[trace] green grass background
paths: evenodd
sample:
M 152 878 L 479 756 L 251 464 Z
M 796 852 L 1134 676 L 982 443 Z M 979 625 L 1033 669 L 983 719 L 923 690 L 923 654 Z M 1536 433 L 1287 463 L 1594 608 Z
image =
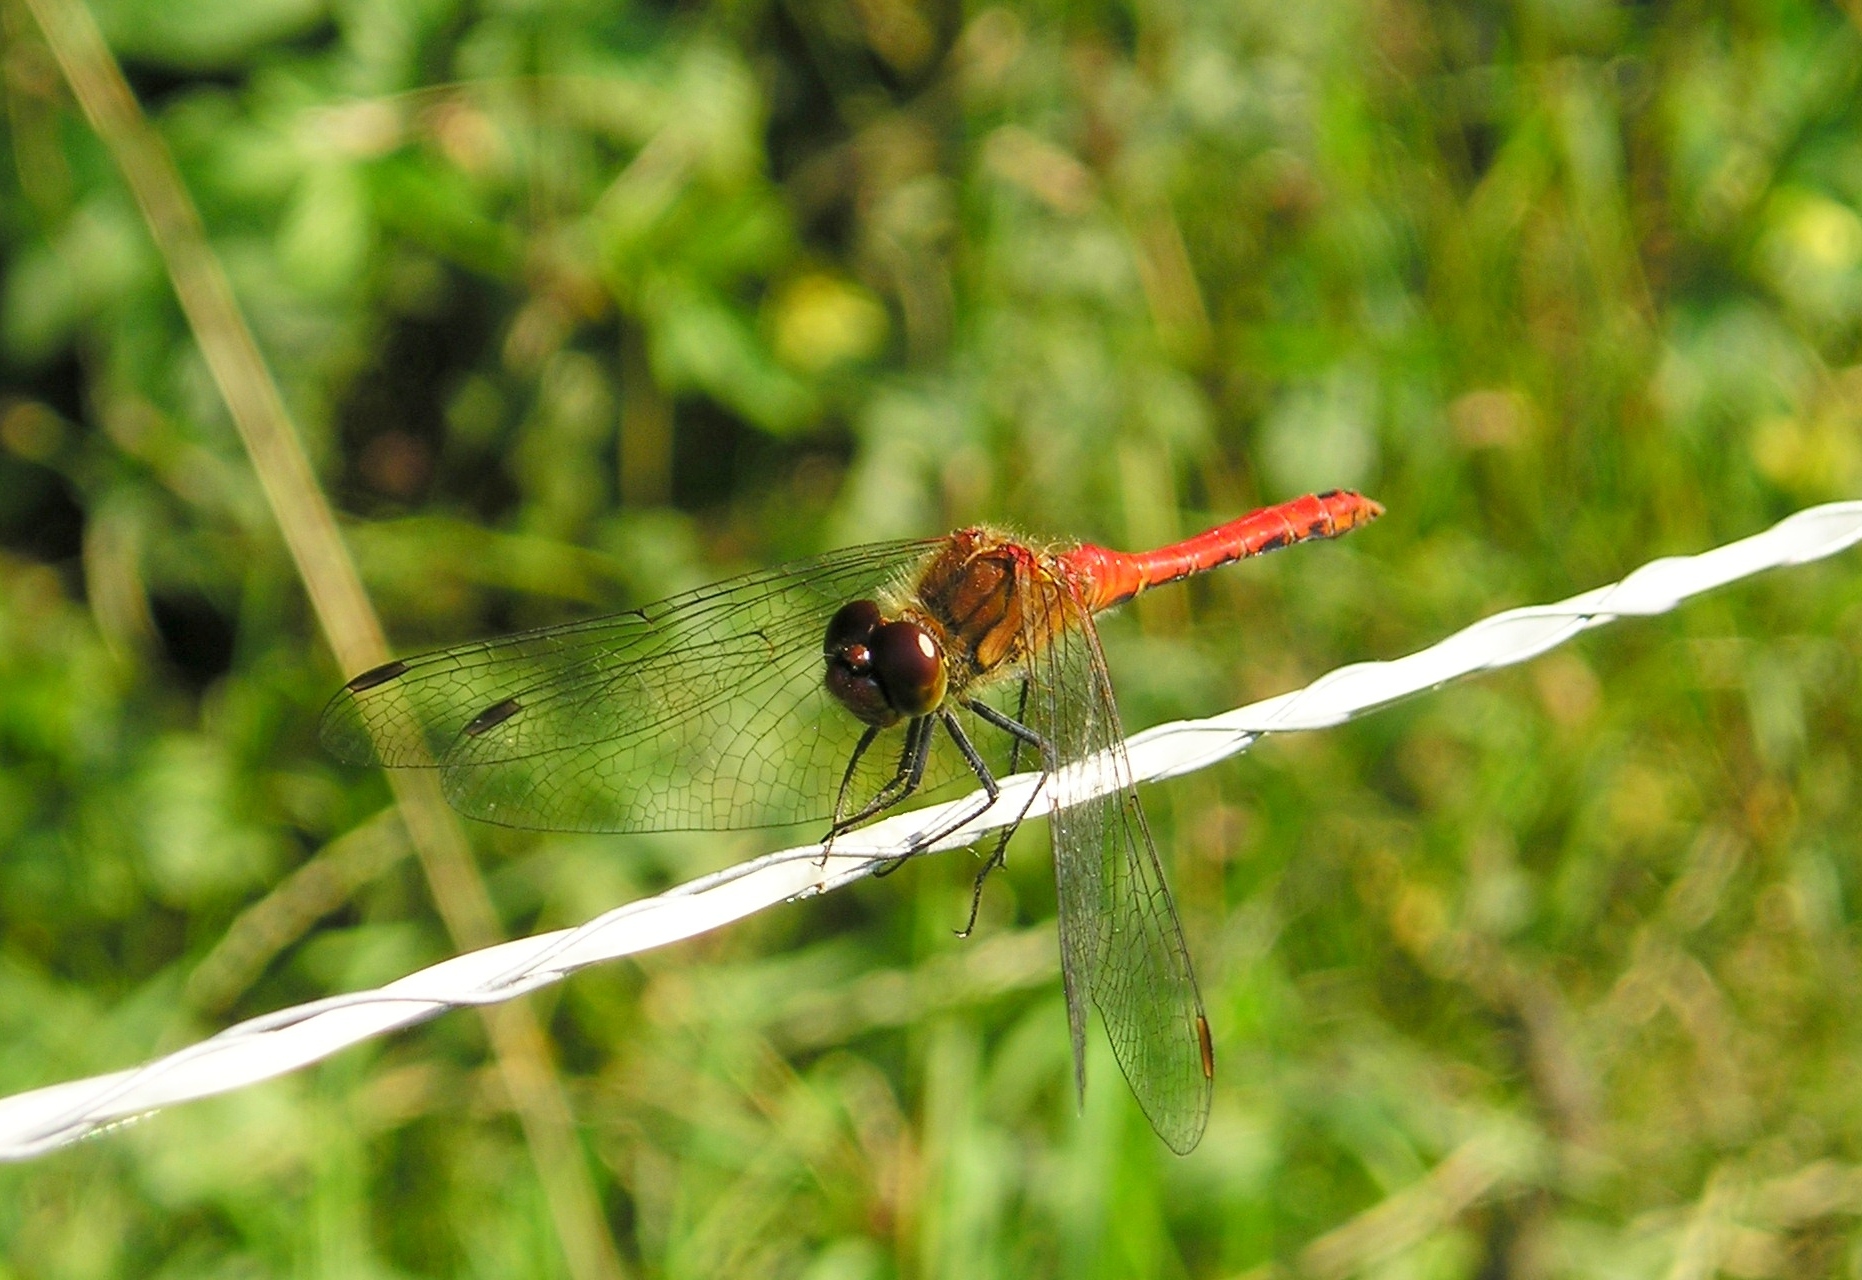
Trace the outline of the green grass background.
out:
M 186 0 L 100 0 L 92 8 L 180 165 L 400 650 L 622 607 L 791 555 L 986 520 L 1044 535 L 1144 546 L 1315 487 L 1360 486 L 1390 508 L 1370 529 L 1160 593 L 1106 626 L 1128 728 L 1239 705 L 1353 660 L 1399 655 L 1497 608 L 1561 597 L 1862 488 L 1862 8 L 1802 2 L 1152 0 L 965 6 L 931 0 Z M 631 1272 L 650 1277 L 1782 1277 L 1862 1274 L 1862 882 L 1856 766 L 1862 578 L 1855 556 L 1774 575 L 1327 733 L 1290 737 L 1144 794 L 1202 979 L 1221 1066 L 1208 1137 L 1184 1160 L 1153 1138 L 1096 1032 L 1084 1112 L 1073 1105 L 1043 824 L 1019 837 L 972 940 L 957 941 L 974 864 L 951 856 L 570 981 L 538 999 L 612 1235 Z M 379 779 L 319 753 L 316 712 L 341 679 L 136 208 L 18 0 L 1 0 L 0 260 L 0 1089 L 10 1092 L 130 1064 L 254 1013 L 388 979 L 451 953 Z M 566 1275 L 547 1205 L 477 1019 L 457 1014 L 278 1082 L 172 1112 L 0 1175 L 0 1278 Z M 759 834 L 568 839 L 474 828 L 473 843 L 508 931 L 552 928 L 773 845 Z M 292 915 L 291 873 L 320 859 L 343 892 Z

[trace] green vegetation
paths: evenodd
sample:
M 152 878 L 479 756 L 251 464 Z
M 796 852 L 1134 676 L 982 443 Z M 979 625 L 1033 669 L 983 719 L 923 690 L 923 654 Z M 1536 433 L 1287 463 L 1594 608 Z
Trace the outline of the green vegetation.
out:
M 908 0 L 673 5 L 576 0 L 99 0 L 92 9 L 185 179 L 399 651 L 621 607 L 799 553 L 982 521 L 1139 547 L 1315 487 L 1361 486 L 1391 512 L 1371 529 L 1158 593 L 1105 628 L 1128 728 L 1239 705 L 1351 660 L 1401 654 L 1497 608 L 1560 597 L 1862 487 L 1862 8 L 1767 0 L 1730 6 L 1155 0 L 965 8 Z M 1861 569 L 1854 556 L 1764 579 L 1331 732 L 1264 743 L 1239 761 L 1146 790 L 1214 1024 L 1220 1076 L 1208 1138 L 1185 1160 L 1154 1139 L 1097 1037 L 1084 1113 L 1074 1109 L 1043 826 L 1020 835 L 972 940 L 958 941 L 974 862 L 947 856 L 568 983 L 536 999 L 611 1236 L 639 1276 L 1862 1276 Z M 316 747 L 316 714 L 342 677 L 138 206 L 20 0 L 4 0 L 0 245 L 0 1092 L 119 1068 L 258 1012 L 387 979 L 455 950 L 379 775 L 340 767 Z M 169 1113 L 0 1175 L 0 1277 L 569 1275 L 551 1208 L 480 1019 L 456 1014 L 285 1080 Z M 470 838 L 506 932 L 551 928 L 773 846 L 780 832 L 574 839 L 472 827 Z

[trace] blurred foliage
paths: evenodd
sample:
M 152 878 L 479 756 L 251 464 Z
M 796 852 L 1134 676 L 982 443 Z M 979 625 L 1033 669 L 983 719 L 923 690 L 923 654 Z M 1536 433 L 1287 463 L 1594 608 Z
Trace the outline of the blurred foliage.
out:
M 1278 692 L 1339 662 L 1404 652 L 1497 607 L 1562 596 L 1862 486 L 1862 10 L 1783 0 L 1725 6 L 1140 0 L 960 9 L 919 0 L 590 5 L 579 0 L 99 0 L 95 11 L 183 169 L 402 649 L 618 607 L 796 553 L 987 519 L 1047 534 L 1147 545 L 1303 489 L 1357 484 L 1391 509 L 1373 529 L 1156 595 L 1106 628 L 1129 727 Z M 1146 792 L 1206 992 L 1221 1065 L 1209 1136 L 1183 1161 L 1155 1141 L 1098 1041 L 1083 1115 L 1072 1101 L 1043 830 L 1025 831 L 971 941 L 956 941 L 972 866 L 952 856 L 571 982 L 541 999 L 617 1241 L 644 1276 L 1793 1276 L 1862 1274 L 1862 797 L 1854 777 L 1862 585 L 1853 560 L 1775 575 L 1539 660 Z M 448 952 L 379 780 L 322 757 L 313 724 L 337 672 L 128 193 L 72 105 L 19 0 L 3 0 L 5 119 L 0 211 L 0 1088 L 8 1092 L 131 1063 L 249 1014 L 386 978 Z M 456 1015 L 278 1083 L 191 1106 L 0 1176 L 0 1276 L 559 1275 L 549 1216 L 475 1019 Z M 474 830 L 508 928 L 549 928 L 770 845 L 760 836 L 574 839 Z

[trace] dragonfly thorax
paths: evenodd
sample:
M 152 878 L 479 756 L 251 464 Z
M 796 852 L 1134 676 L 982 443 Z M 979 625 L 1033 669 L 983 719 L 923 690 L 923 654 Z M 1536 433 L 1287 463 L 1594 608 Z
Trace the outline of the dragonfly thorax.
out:
M 942 647 L 930 630 L 910 620 L 887 620 L 875 601 L 858 599 L 842 607 L 830 622 L 824 639 L 825 683 L 830 693 L 860 721 L 883 728 L 903 720 L 930 714 L 942 704 L 948 687 L 948 673 Z

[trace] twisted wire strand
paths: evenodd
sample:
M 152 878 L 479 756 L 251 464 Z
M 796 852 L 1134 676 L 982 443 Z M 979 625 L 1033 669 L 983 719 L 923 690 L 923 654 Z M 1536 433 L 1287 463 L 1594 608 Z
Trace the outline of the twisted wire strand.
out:
M 1034 773 L 1003 779 L 999 798 L 957 830 L 926 846 L 917 839 L 947 816 L 977 805 L 980 795 L 902 813 L 837 839 L 830 855 L 811 845 L 766 855 L 607 912 L 576 928 L 553 931 L 463 954 L 370 991 L 339 995 L 263 1015 L 136 1068 L 32 1090 L 0 1100 L 0 1160 L 26 1160 L 166 1106 L 231 1090 L 296 1070 L 368 1038 L 424 1021 L 450 1009 L 501 1002 L 560 980 L 582 968 L 695 936 L 777 904 L 839 888 L 902 855 L 963 848 L 1025 811 L 1046 811 L 1046 789 Z M 1135 734 L 1126 743 L 1135 780 L 1157 781 L 1197 770 L 1245 750 L 1265 734 L 1326 728 L 1461 677 L 1530 660 L 1583 632 L 1623 617 L 1653 616 L 1671 610 L 1688 598 L 1763 571 L 1823 559 L 1862 541 L 1862 500 L 1804 509 L 1758 534 L 1695 555 L 1660 558 L 1641 566 L 1621 580 L 1554 603 L 1495 614 L 1405 657 L 1339 667 L 1302 688 L 1206 719 L 1172 722 Z M 1113 771 L 1085 768 L 1088 778 L 1112 778 Z

